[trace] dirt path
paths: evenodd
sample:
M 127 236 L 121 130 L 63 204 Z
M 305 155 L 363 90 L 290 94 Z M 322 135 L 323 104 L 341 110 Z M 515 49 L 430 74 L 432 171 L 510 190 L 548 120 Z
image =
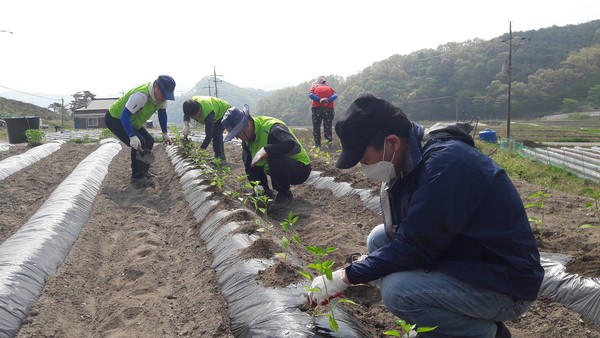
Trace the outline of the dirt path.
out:
M 152 171 L 157 175 L 155 187 L 137 188 L 129 183 L 129 152 L 123 149 L 113 160 L 89 220 L 64 263 L 48 281 L 40 298 L 23 324 L 18 337 L 172 337 L 180 336 L 211 337 L 230 337 L 227 305 L 222 297 L 203 244 L 194 233 L 194 219 L 181 192 L 181 188 L 161 146 L 156 151 L 158 160 Z M 7 184 L 2 184 L 2 205 L 15 205 L 18 212 L 2 213 L 3 222 L 14 224 L 14 229 L 31 215 L 50 193 L 94 147 L 66 143 L 57 153 L 12 177 Z M 25 187 L 34 183 L 35 189 Z

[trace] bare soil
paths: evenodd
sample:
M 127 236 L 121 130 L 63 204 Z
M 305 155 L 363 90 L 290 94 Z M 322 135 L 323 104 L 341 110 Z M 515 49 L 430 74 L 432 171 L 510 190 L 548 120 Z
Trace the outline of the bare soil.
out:
M 228 306 L 220 291 L 215 272 L 211 267 L 212 259 L 197 231 L 198 224 L 184 196 L 179 180 L 163 146 L 158 146 L 155 151 L 156 160 L 151 170 L 155 175 L 154 185 L 141 187 L 129 184 L 129 151 L 125 146 L 113 160 L 95 202 L 90 218 L 68 256 L 55 274 L 49 277 L 43 292 L 22 325 L 17 337 L 233 337 L 230 326 Z M 304 244 L 339 248 L 331 257 L 340 268 L 353 253 L 366 253 L 365 240 L 370 230 L 382 220 L 377 213 L 368 209 L 357 195 L 335 197 L 331 190 L 304 184 L 291 188 L 296 199 L 288 209 L 267 216 L 263 225 L 271 224 L 271 231 L 259 233 L 256 225 L 248 225 L 244 231 L 258 235 L 261 239 L 246 249 L 244 256 L 270 258 L 283 251 L 279 240 L 283 234 L 279 224 L 291 211 L 300 218 L 292 228 Z M 0 182 L 0 241 L 4 241 L 20 228 L 44 202 L 52 192 L 97 145 L 66 143 L 56 152 Z M 580 230 L 579 225 L 586 223 L 597 223 L 596 215 L 584 206 L 588 199 L 544 188 L 552 196 L 546 200 L 543 231 L 532 224 L 541 251 L 564 253 L 573 257 L 567 268 L 569 272 L 591 277 L 599 276 L 599 229 Z M 514 337 L 600 337 L 599 327 L 546 296 L 541 295 L 530 310 L 520 318 L 507 323 Z M 373 337 L 385 337 L 384 331 L 399 328 L 375 291 L 363 286 L 351 287 L 345 295 L 359 305 L 343 305 Z M 326 153 L 313 158 L 313 169 L 340 182 L 346 182 L 355 188 L 372 190 L 377 196 L 379 185 L 366 179 L 358 169 L 339 171 L 333 167 L 338 154 L 336 145 Z M 290 261 L 279 261 L 256 277 L 266 286 L 276 288 L 303 281 Z M 227 142 L 226 151 L 232 177 L 243 174 L 240 145 Z M 528 197 L 542 188 L 522 181 L 514 180 L 525 204 Z M 292 244 L 289 254 L 306 263 L 313 260 L 304 247 Z M 213 212 L 239 203 L 216 191 L 212 198 L 221 200 Z M 16 145 L 0 154 L 0 160 L 29 150 L 28 145 Z M 296 133 L 308 150 L 311 143 L 310 130 L 298 129 Z M 239 182 L 231 179 L 224 190 L 243 190 Z M 541 217 L 541 210 L 527 209 L 531 216 Z

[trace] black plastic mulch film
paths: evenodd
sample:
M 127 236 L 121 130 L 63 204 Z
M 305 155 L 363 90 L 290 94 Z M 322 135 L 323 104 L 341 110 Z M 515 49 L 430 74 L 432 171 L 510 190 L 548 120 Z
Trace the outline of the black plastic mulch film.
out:
M 304 302 L 303 285 L 290 285 L 282 289 L 262 287 L 256 280 L 258 272 L 272 265 L 274 261 L 266 259 L 241 260 L 237 255 L 259 237 L 234 232 L 241 225 L 235 221 L 227 222 L 231 214 L 249 211 L 240 209 L 211 212 L 218 202 L 209 198 L 208 186 L 203 185 L 200 171 L 193 168 L 192 164 L 178 155 L 176 146 L 167 146 L 167 152 L 180 178 L 180 182 L 195 218 L 200 222 L 199 233 L 213 257 L 212 267 L 216 270 L 222 293 L 228 303 L 232 331 L 236 337 L 337 337 L 337 333 L 330 330 L 326 316 L 315 317 L 301 310 Z M 30 309 L 37 300 L 49 275 L 53 274 L 65 258 L 90 214 L 95 197 L 113 158 L 122 149 L 119 143 L 107 142 L 76 166 L 73 172 L 52 194 L 40 209 L 12 236 L 0 245 L 0 337 L 14 337 Z M 569 258 L 560 254 L 542 253 L 542 261 L 545 271 L 541 292 L 595 323 L 600 324 L 600 280 L 596 278 L 584 278 L 566 273 L 564 266 Z M 357 193 L 368 209 L 379 210 L 379 198 L 373 196 L 366 190 L 352 188 L 348 183 L 336 182 L 331 177 L 321 177 L 319 172 L 314 172 L 306 183 L 320 189 L 330 189 L 337 198 Z M 335 314 L 343 337 L 370 337 L 351 315 L 336 307 Z M 22 163 L 31 162 L 23 153 L 18 161 L 8 158 L 0 162 L 0 174 L 10 172 L 7 176 L 23 168 Z M 29 154 L 39 158 L 49 155 Z M 12 163 L 20 168 L 12 168 Z

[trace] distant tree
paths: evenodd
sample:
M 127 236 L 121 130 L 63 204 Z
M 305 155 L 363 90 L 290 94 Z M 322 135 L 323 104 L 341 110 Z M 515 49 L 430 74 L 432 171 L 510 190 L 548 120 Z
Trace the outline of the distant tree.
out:
M 47 107 L 47 108 L 51 110 L 56 114 L 60 114 L 61 113 L 63 108 L 62 104 L 55 102 L 51 104 Z
M 96 95 L 88 91 L 81 91 L 74 94 L 72 94 L 73 98 L 69 105 L 69 109 L 72 113 L 75 110 L 85 107 L 94 99 Z
M 590 88 L 589 93 L 587 98 L 587 102 L 593 107 L 600 107 L 600 84 L 599 84 Z
M 577 111 L 578 107 L 578 101 L 574 99 L 569 98 L 565 98 L 562 100 L 563 112 L 572 112 Z

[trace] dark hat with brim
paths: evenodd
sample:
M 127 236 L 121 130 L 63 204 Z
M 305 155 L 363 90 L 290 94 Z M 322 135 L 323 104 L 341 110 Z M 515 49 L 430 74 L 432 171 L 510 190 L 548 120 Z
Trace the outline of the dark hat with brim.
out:
M 174 91 L 176 84 L 174 80 L 171 76 L 165 75 L 160 75 L 155 82 L 159 88 L 160 91 L 163 96 L 166 100 L 171 100 L 171 101 L 175 100 L 174 95 Z
M 250 116 L 248 112 L 240 110 L 235 107 L 230 107 L 224 115 L 221 122 L 223 126 L 228 132 L 224 138 L 224 142 L 228 142 L 239 135 L 246 126 Z
M 370 141 L 396 114 L 396 109 L 390 102 L 376 97 L 371 94 L 362 94 L 351 103 L 349 107 L 340 114 L 335 126 L 336 133 L 340 139 L 342 146 L 342 151 L 335 166 L 340 169 L 347 169 L 356 165 L 362 158 Z

